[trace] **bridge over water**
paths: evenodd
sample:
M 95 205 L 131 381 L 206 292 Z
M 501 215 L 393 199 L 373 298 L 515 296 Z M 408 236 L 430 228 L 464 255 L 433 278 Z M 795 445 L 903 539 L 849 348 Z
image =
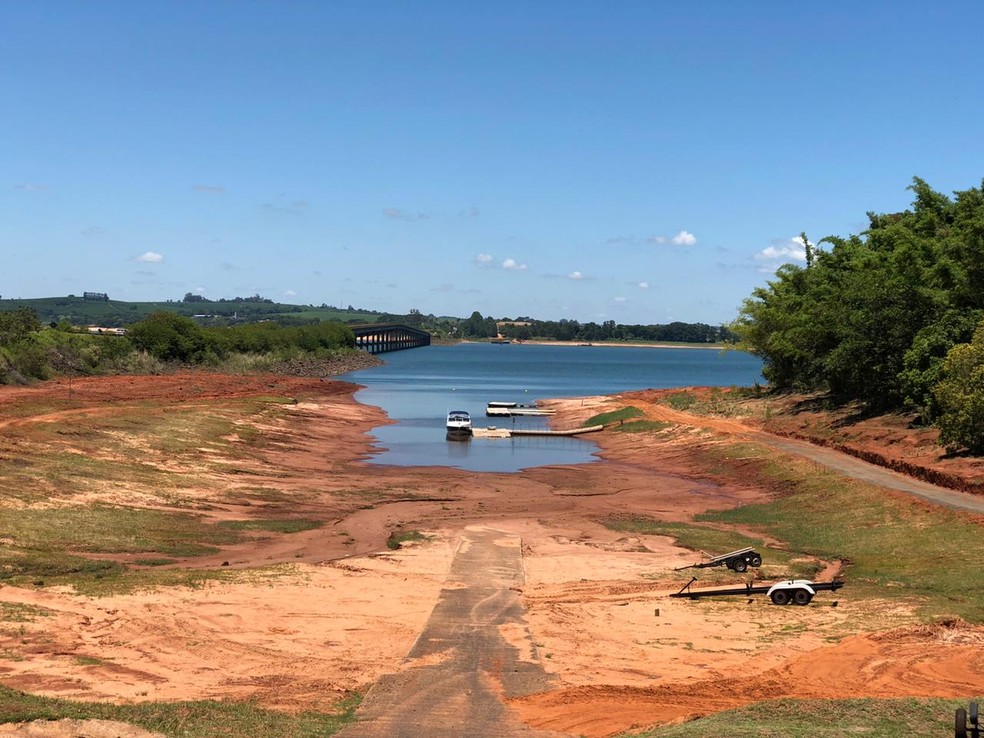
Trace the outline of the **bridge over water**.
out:
M 431 344 L 431 334 L 423 330 L 400 324 L 366 324 L 349 326 L 355 335 L 356 347 L 364 349 L 373 354 L 427 346 Z

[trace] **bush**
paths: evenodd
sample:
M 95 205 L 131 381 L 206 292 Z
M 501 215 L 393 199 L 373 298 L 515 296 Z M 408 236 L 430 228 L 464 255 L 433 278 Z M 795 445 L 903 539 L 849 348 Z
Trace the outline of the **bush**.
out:
M 961 446 L 976 455 L 984 454 L 984 320 L 978 325 L 971 343 L 957 345 L 948 352 L 942 368 L 942 381 L 934 388 L 934 396 L 941 413 L 937 423 L 940 430 L 940 442 L 953 451 Z
M 216 341 L 210 340 L 203 329 L 190 318 L 166 311 L 160 311 L 152 314 L 146 319 L 135 324 L 129 330 L 128 335 L 135 348 L 146 352 L 163 361 L 176 361 L 192 363 L 204 363 L 214 359 L 215 355 L 221 351 Z

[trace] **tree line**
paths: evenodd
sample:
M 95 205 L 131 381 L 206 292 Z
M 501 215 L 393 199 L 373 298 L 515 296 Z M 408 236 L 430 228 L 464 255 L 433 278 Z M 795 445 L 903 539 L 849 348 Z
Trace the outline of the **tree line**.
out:
M 868 213 L 868 229 L 849 237 L 827 236 L 814 245 L 803 235 L 806 252 L 805 266 L 783 265 L 774 278 L 746 299 L 733 326 L 746 349 L 764 359 L 764 375 L 774 390 L 828 391 L 836 401 L 860 400 L 872 411 L 915 410 L 923 422 L 938 425 L 942 442 L 952 449 L 965 448 L 974 453 L 984 453 L 984 190 L 977 188 L 956 192 L 952 198 L 935 191 L 917 177 L 910 188 L 915 198 L 909 211 L 885 214 Z
M 95 335 L 66 323 L 43 325 L 29 307 L 0 313 L 0 384 L 20 383 L 35 379 L 47 379 L 57 373 L 90 374 L 141 371 L 162 364 L 216 365 L 234 356 L 264 356 L 270 361 L 286 360 L 299 355 L 321 357 L 355 349 L 355 338 L 351 328 L 339 323 L 327 322 L 296 326 L 269 321 L 228 326 L 203 326 L 192 319 L 169 311 L 159 311 L 129 326 L 124 335 Z

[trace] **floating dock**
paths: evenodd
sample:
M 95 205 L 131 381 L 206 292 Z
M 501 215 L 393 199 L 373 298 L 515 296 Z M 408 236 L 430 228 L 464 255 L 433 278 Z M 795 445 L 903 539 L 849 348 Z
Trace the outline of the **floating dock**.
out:
M 535 405 L 526 404 L 522 404 L 514 402 L 487 402 L 486 415 L 490 417 L 535 416 L 544 416 L 553 415 L 556 411 L 541 408 Z
M 484 428 L 473 428 L 473 436 L 477 438 L 508 438 L 516 436 L 574 436 L 585 433 L 595 432 L 603 430 L 604 425 L 599 425 L 563 430 L 512 429 L 492 427 Z

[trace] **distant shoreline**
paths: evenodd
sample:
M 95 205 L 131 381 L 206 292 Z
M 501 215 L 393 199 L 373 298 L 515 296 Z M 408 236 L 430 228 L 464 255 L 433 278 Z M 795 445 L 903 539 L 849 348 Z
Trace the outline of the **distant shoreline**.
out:
M 737 347 L 724 344 L 670 343 L 605 342 L 548 341 L 547 341 L 525 340 L 511 340 L 510 344 L 528 345 L 561 346 L 606 347 L 665 348 L 672 348 L 705 350 L 709 349 L 724 350 L 732 348 L 738 351 Z M 484 344 L 492 342 L 473 340 L 462 340 L 458 343 Z

